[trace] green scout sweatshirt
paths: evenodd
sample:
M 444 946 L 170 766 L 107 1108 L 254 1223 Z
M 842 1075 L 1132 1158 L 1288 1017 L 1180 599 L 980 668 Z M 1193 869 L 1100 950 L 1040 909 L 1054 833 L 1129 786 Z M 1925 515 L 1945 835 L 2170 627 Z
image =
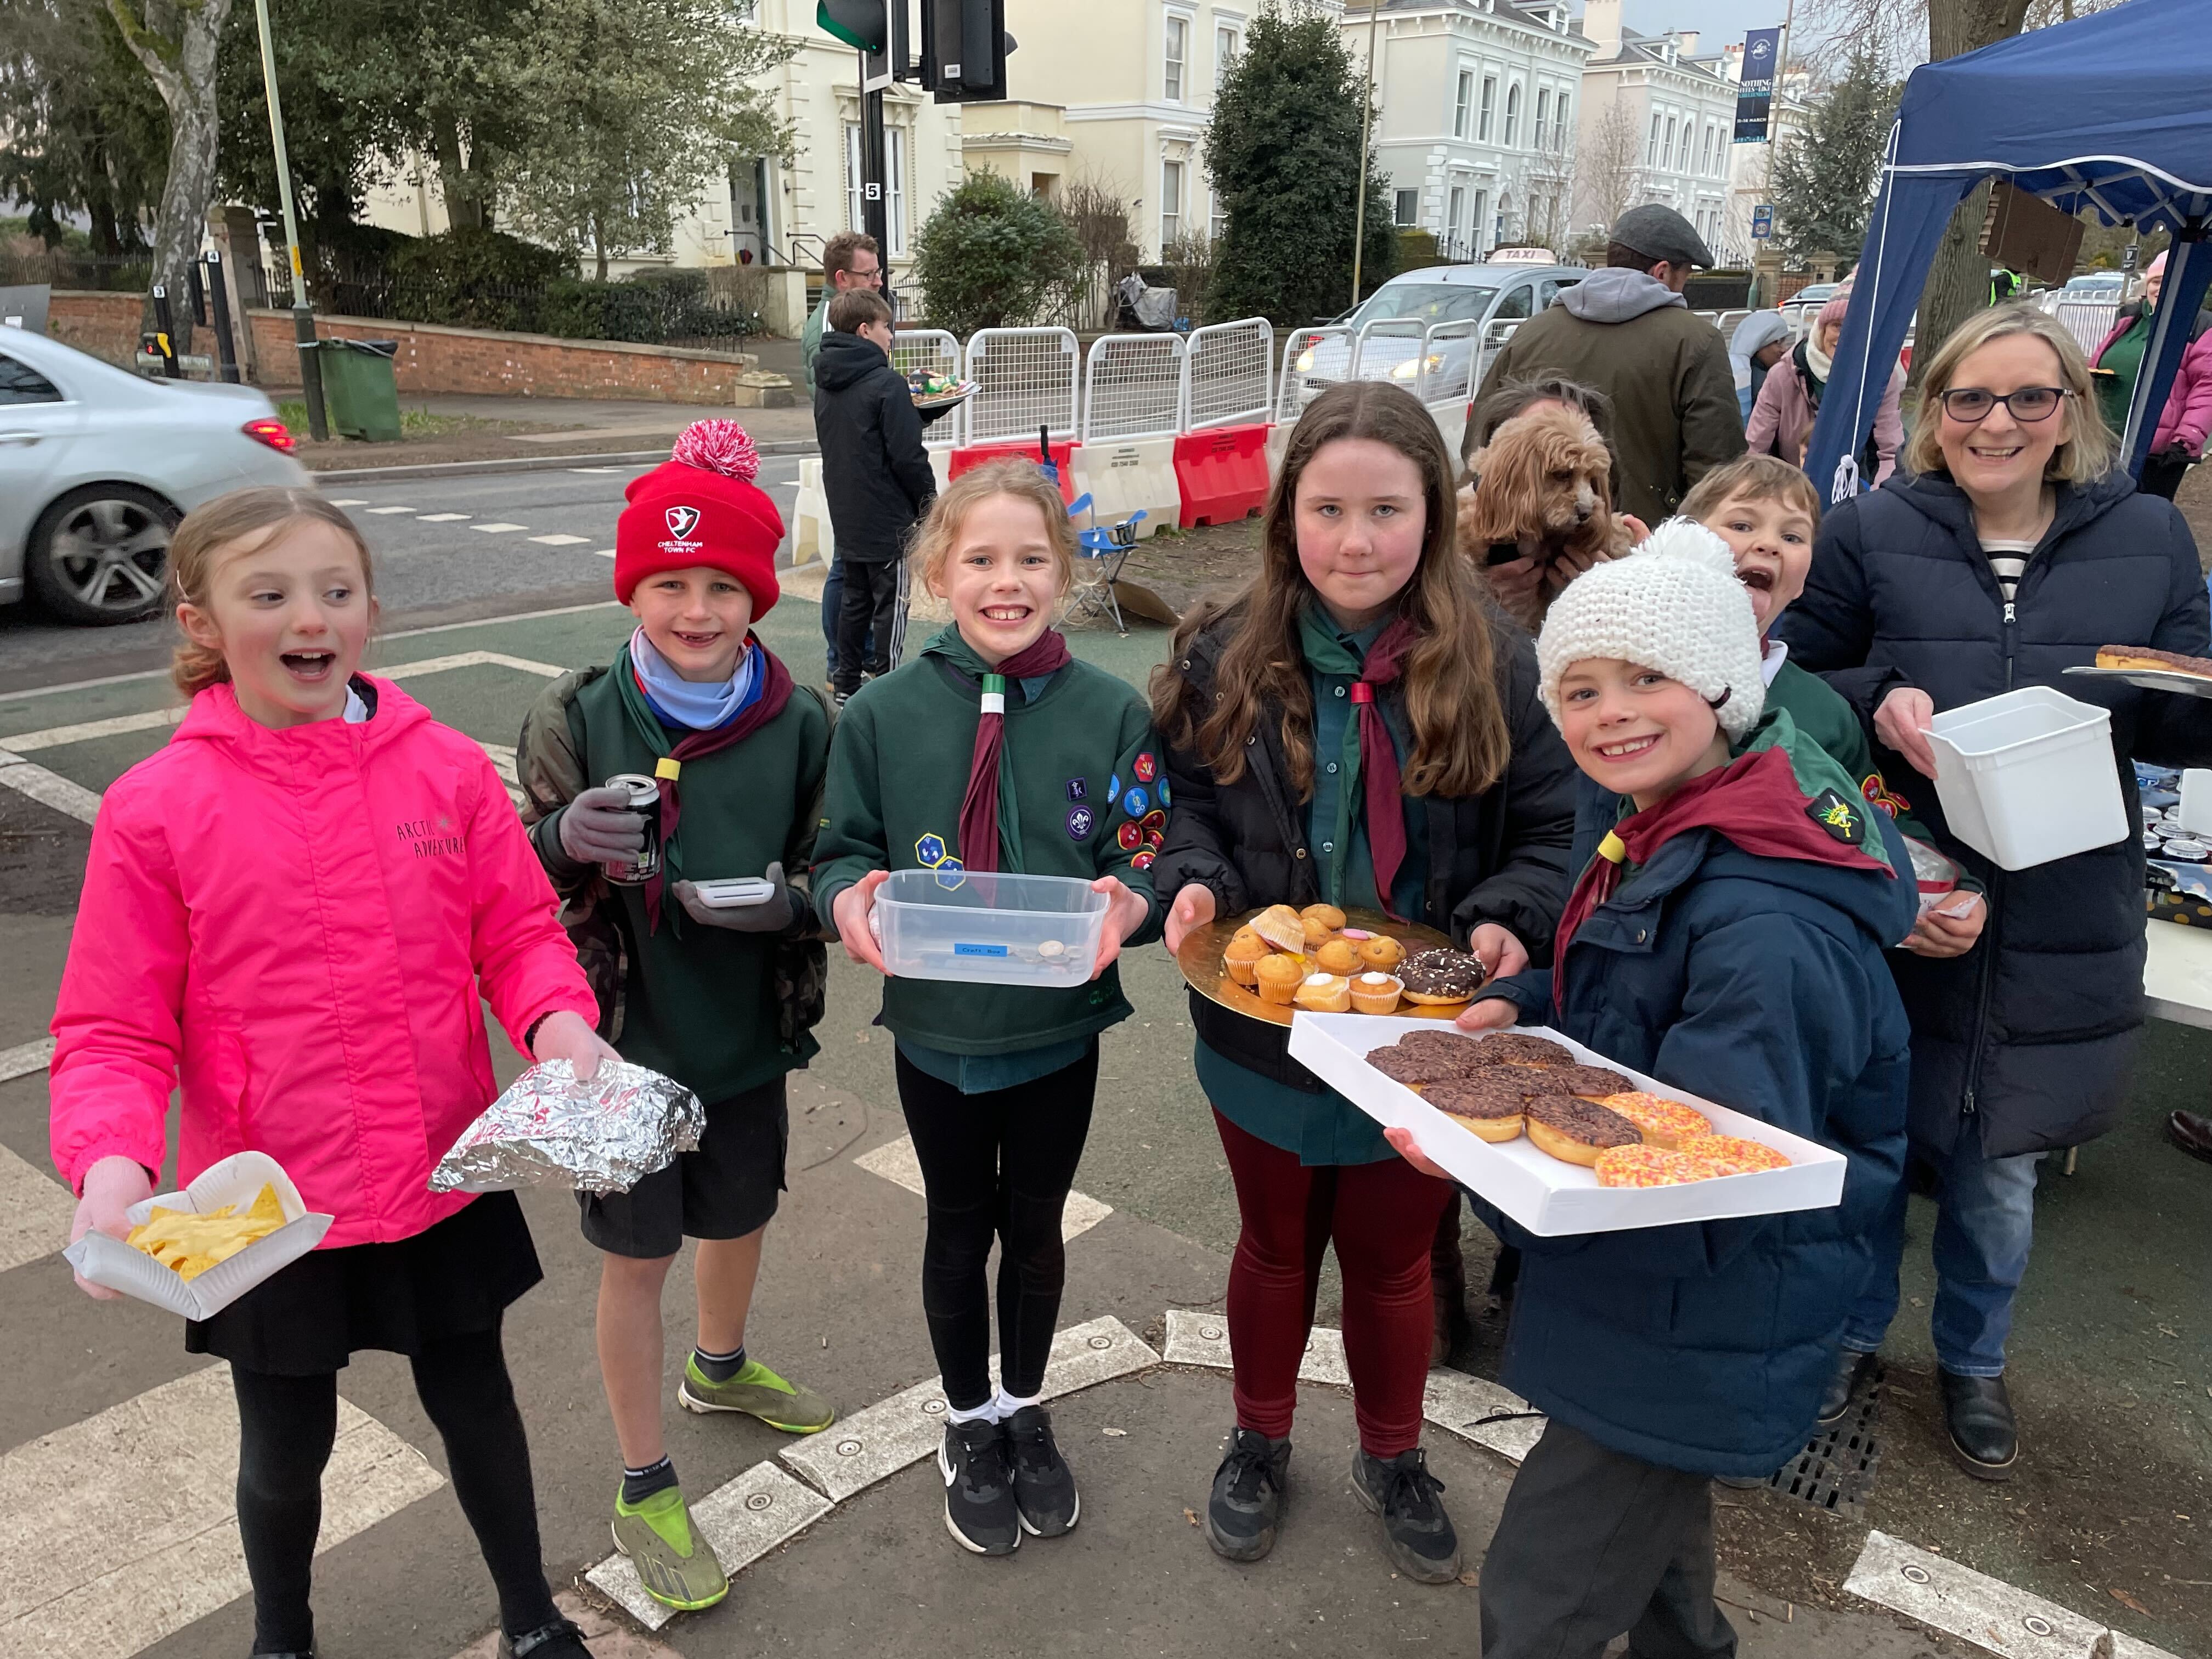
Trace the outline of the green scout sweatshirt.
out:
M 675 1078 L 709 1103 L 729 1098 L 805 1066 L 819 1048 L 809 1032 L 787 1043 L 780 1037 L 775 970 L 778 937 L 701 926 L 687 915 L 670 890 L 676 882 L 759 876 L 778 860 L 804 906 L 827 763 L 831 721 L 819 696 L 801 684 L 775 718 L 734 746 L 683 763 L 678 830 L 664 852 L 665 892 L 659 929 L 648 934 L 643 887 L 611 886 L 603 904 L 614 913 L 627 960 L 622 1023 L 614 1044 L 624 1059 Z M 626 647 L 607 670 L 578 686 L 573 675 L 547 689 L 526 721 L 521 746 L 532 837 L 560 888 L 574 865 L 558 848 L 558 805 L 548 811 L 542 772 L 578 766 L 586 787 L 623 773 L 651 775 L 682 732 L 643 732 L 638 722 L 653 718 L 624 708 L 617 678 L 631 674 Z M 533 752 L 565 736 L 572 759 L 549 767 Z
M 1164 919 L 1147 873 L 1165 821 L 1164 769 L 1146 704 L 1126 682 L 1079 660 L 1044 679 L 1006 684 L 1000 810 L 1004 867 L 1012 872 L 1085 878 L 1114 875 L 1152 902 L 1151 916 L 1124 945 L 1128 949 L 1158 939 Z M 834 738 L 816 856 L 814 891 L 818 916 L 832 927 L 836 897 L 871 871 L 932 867 L 945 856 L 963 857 L 957 834 L 980 715 L 980 682 L 931 649 L 948 641 L 967 657 L 950 627 L 908 664 L 866 686 L 844 706 Z M 886 977 L 882 1021 L 899 1039 L 955 1055 L 1010 1054 L 1088 1036 L 1130 1015 L 1114 966 L 1093 982 L 1058 989 Z
M 1847 701 L 1817 675 L 1785 659 L 1767 688 L 1765 708 L 1787 709 L 1797 732 L 1810 738 L 1849 773 L 1860 799 L 1889 811 L 1907 839 L 1934 847 L 1934 836 L 1914 818 L 1904 802 L 1890 791 L 1875 760 L 1856 714 Z

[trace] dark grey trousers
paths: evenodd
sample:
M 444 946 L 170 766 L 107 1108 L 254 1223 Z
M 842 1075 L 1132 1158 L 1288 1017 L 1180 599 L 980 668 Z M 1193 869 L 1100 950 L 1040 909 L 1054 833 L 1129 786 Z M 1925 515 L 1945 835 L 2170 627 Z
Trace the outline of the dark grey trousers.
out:
M 1613 1452 L 1574 1428 L 1553 1420 L 1525 1460 L 1511 1486 L 1480 1572 L 1481 1659 L 1598 1659 L 1611 1639 L 1626 1632 L 1632 1659 L 1733 1659 L 1736 1635 L 1714 1598 L 1716 1570 L 1709 1480 Z

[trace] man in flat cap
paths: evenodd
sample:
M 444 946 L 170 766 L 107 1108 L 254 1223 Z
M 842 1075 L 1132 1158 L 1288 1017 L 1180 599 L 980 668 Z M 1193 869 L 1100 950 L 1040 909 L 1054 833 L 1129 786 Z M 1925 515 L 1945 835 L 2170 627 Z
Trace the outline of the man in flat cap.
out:
M 1745 453 L 1744 430 L 1725 339 L 1711 323 L 1690 313 L 1682 293 L 1693 268 L 1711 266 L 1714 257 L 1687 221 L 1670 208 L 1654 204 L 1629 209 L 1611 228 L 1606 264 L 1519 329 L 1493 359 L 1480 389 L 1483 397 L 1506 383 L 1559 375 L 1604 392 L 1613 406 L 1611 438 L 1620 486 L 1616 508 L 1654 526 L 1677 512 L 1686 493 L 1711 468 Z

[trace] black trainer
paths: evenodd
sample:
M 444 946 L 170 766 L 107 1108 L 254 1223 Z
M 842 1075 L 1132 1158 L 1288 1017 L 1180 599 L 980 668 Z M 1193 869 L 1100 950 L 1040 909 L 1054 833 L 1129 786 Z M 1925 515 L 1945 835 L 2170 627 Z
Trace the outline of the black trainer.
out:
M 1379 1460 L 1355 1449 L 1352 1486 L 1364 1507 L 1382 1518 L 1387 1554 L 1397 1569 L 1422 1583 L 1443 1583 L 1457 1579 L 1462 1568 L 1456 1532 L 1439 1498 L 1444 1485 L 1426 1470 L 1424 1452 L 1417 1447 L 1389 1460 Z
M 1249 1562 L 1263 1559 L 1273 1547 L 1281 1514 L 1285 1484 L 1291 1449 L 1289 1438 L 1273 1440 L 1239 1426 L 1232 1431 L 1228 1451 L 1214 1476 L 1205 1522 L 1207 1541 L 1217 1554 L 1232 1561 Z
M 1022 1531 L 1008 1466 L 1006 1441 L 1000 1425 L 985 1419 L 947 1425 L 939 1455 L 939 1466 L 946 1487 L 945 1522 L 948 1531 L 965 1550 L 988 1556 L 1010 1555 L 1018 1547 Z
M 1080 1499 L 1073 1474 L 1057 1448 L 1049 1415 L 1042 1406 L 1023 1407 L 1002 1423 L 1015 1503 L 1021 1528 L 1033 1536 L 1060 1537 L 1073 1529 L 1080 1516 Z
M 497 1645 L 497 1659 L 591 1659 L 580 1630 L 565 1617 L 556 1617 L 553 1622 L 525 1633 L 511 1636 L 502 1632 Z

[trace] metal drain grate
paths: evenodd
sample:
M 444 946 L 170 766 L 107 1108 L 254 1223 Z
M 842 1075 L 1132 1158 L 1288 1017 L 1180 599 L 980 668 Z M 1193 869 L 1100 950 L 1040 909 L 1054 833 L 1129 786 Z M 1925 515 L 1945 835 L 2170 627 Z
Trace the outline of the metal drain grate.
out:
M 1826 1512 L 1861 1520 L 1865 1499 L 1874 1487 L 1881 1448 L 1875 1431 L 1884 1382 L 1881 1374 L 1855 1401 L 1850 1412 L 1838 1423 L 1820 1431 L 1802 1453 L 1778 1469 L 1767 1483 L 1773 1490 Z

